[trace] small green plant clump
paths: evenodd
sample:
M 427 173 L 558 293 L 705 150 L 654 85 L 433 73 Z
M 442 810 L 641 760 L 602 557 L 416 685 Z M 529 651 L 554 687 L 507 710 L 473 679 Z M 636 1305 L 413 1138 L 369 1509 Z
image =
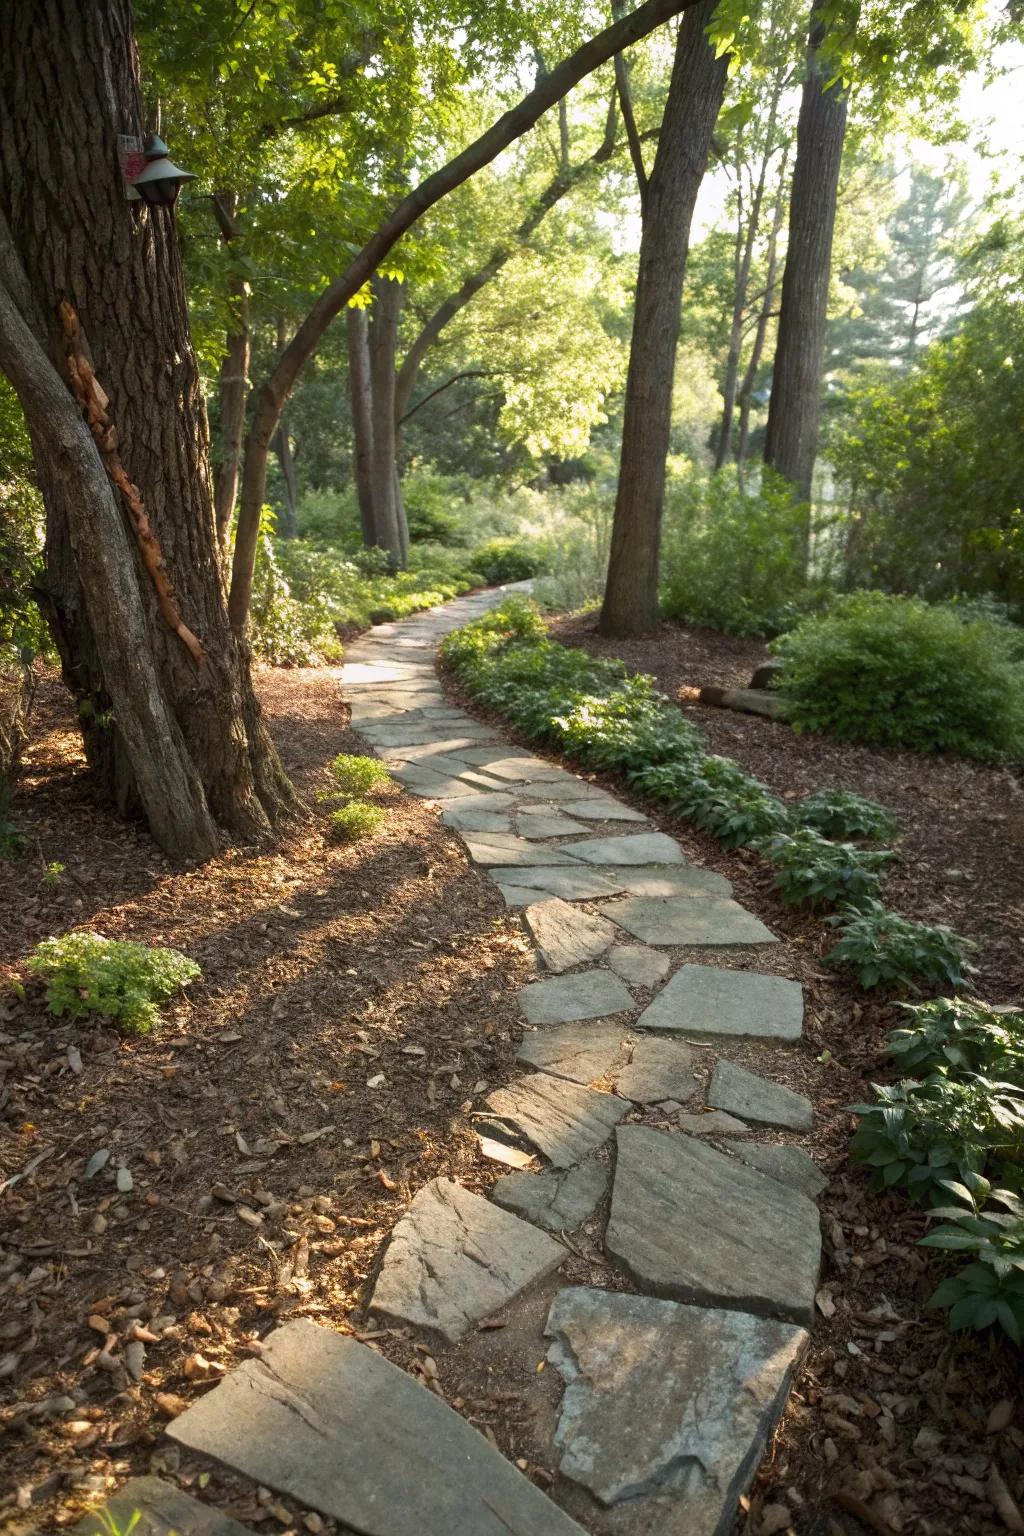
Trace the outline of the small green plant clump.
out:
M 910 920 L 888 909 L 879 900 L 867 899 L 861 902 L 858 910 L 848 910 L 828 920 L 839 929 L 840 938 L 825 960 L 830 965 L 848 967 L 865 989 L 896 984 L 905 987 L 916 983 L 961 988 L 967 986 L 966 977 L 973 971 L 967 957 L 976 947 L 973 942 L 941 924 L 931 925 Z
M 810 828 L 828 838 L 881 841 L 890 839 L 898 834 L 899 828 L 895 818 L 882 806 L 853 792 L 841 790 L 823 790 L 803 797 L 793 809 L 800 826 Z
M 386 767 L 378 760 L 367 756 L 340 754 L 333 759 L 330 770 L 338 793 L 349 795 L 362 795 L 389 782 L 390 776 Z
M 332 841 L 343 843 L 352 843 L 372 836 L 386 820 L 386 813 L 384 809 L 359 799 L 352 799 L 347 804 L 331 813 L 329 820 L 329 834 Z
M 778 832 L 757 844 L 758 849 L 775 868 L 774 886 L 787 904 L 815 909 L 825 905 L 858 908 L 877 897 L 883 870 L 895 856 L 892 850 L 865 850 L 851 843 L 833 843 L 809 826 L 789 832 Z
M 47 983 L 46 999 L 53 1015 L 81 1019 L 96 1015 L 106 1018 L 124 1033 L 147 1033 L 157 1021 L 159 1007 L 202 973 L 199 966 L 177 950 L 128 941 L 109 939 L 95 933 L 78 932 L 42 941 L 28 961 L 28 969 Z

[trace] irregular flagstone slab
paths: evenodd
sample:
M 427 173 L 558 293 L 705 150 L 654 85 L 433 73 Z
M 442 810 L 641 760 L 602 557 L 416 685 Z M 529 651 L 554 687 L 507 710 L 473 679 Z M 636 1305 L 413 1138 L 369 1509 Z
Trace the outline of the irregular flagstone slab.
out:
M 153 1476 L 132 1478 L 100 1508 L 89 1513 L 73 1528 L 74 1536 L 111 1536 L 111 1531 L 132 1532 L 132 1536 L 252 1536 L 251 1528 L 242 1526 L 218 1509 L 204 1505 L 173 1485 Z
M 554 1231 L 571 1230 L 581 1225 L 593 1212 L 607 1190 L 610 1177 L 608 1169 L 593 1161 L 565 1170 L 552 1170 L 539 1174 L 516 1173 L 499 1177 L 492 1190 L 491 1197 L 497 1204 L 534 1224 Z
M 582 1536 L 581 1529 L 463 1419 L 435 1395 L 369 1347 L 301 1319 L 277 1329 L 264 1340 L 261 1358 L 245 1361 L 168 1426 L 171 1438 L 307 1505 L 365 1536 Z M 544 1236 L 525 1226 L 534 1239 Z
M 644 1038 L 637 1041 L 629 1064 L 616 1075 L 615 1088 L 619 1095 L 634 1102 L 645 1104 L 674 1100 L 686 1102 L 697 1090 L 698 1080 L 694 1073 L 698 1054 L 679 1042 L 662 1038 Z
M 567 816 L 558 814 L 553 807 L 536 809 L 526 808 L 519 811 L 517 821 L 519 835 L 531 839 L 541 839 L 568 836 L 581 833 L 587 830 L 582 824 Z
M 526 1287 L 555 1268 L 566 1256 L 563 1248 L 495 1208 L 489 1201 L 448 1179 L 438 1178 L 423 1186 L 393 1230 L 369 1305 L 373 1311 L 440 1333 L 449 1343 L 458 1340 L 475 1324 L 507 1304 Z
M 606 1249 L 646 1293 L 709 1306 L 733 1308 L 810 1325 L 820 1264 L 820 1233 L 817 1207 L 803 1195 L 694 1138 L 637 1125 L 619 1126 L 611 1212 L 605 1240 Z
M 456 830 L 480 833 L 507 833 L 510 829 L 510 820 L 508 812 L 500 809 L 489 809 L 482 805 L 473 803 L 466 799 L 444 810 L 442 817 L 444 824 Z M 486 802 L 489 797 L 480 795 L 479 800 Z M 461 811 L 460 806 L 466 807 Z
M 459 746 L 466 739 L 458 735 L 452 736 L 448 735 L 442 738 L 435 737 L 428 742 L 405 746 L 389 746 L 383 750 L 390 759 L 428 766 L 431 758 L 441 756 L 453 766 L 450 770 L 456 778 L 463 771 L 464 765 Z
M 580 911 L 557 897 L 528 906 L 525 913 L 525 921 L 537 946 L 544 965 L 551 971 L 560 972 L 597 958 L 614 942 L 616 935 L 615 927 L 605 919 Z
M 627 1054 L 627 1034 L 625 1028 L 603 1021 L 558 1025 L 538 1030 L 525 1036 L 517 1054 L 517 1060 L 554 1076 L 585 1085 L 606 1077 L 625 1061 Z
M 566 1168 L 582 1161 L 608 1138 L 613 1128 L 629 1110 L 629 1103 L 610 1094 L 601 1093 L 539 1073 L 491 1093 L 485 1101 L 488 1111 L 541 1151 L 556 1168 Z
M 678 1115 L 676 1122 L 680 1129 L 690 1134 L 701 1135 L 735 1136 L 748 1134 L 751 1128 L 743 1121 L 721 1111 L 714 1110 L 701 1113 L 683 1113 Z
M 535 866 L 571 866 L 574 861 L 566 850 L 557 846 L 538 846 L 528 840 L 509 834 L 468 834 L 465 840 L 470 856 L 475 863 L 486 867 L 530 865 Z
M 703 890 L 691 895 L 680 895 L 667 898 L 630 897 L 614 906 L 601 907 L 602 912 L 643 943 L 679 946 L 752 945 L 778 942 L 777 938 L 754 916 L 730 898 Z
M 611 821 L 647 822 L 648 818 L 643 813 L 612 798 L 602 795 L 598 792 L 589 799 L 567 803 L 564 808 L 568 814 L 585 819 Z
M 740 1142 L 732 1149 L 742 1161 L 771 1177 L 800 1191 L 813 1200 L 827 1187 L 828 1179 L 810 1154 L 800 1147 L 791 1145 L 777 1145 L 752 1142 Z
M 648 832 L 593 839 L 574 843 L 572 847 L 575 856 L 589 863 L 619 865 L 680 864 L 685 862 L 682 852 L 677 842 L 667 835 L 659 832 Z
M 682 896 L 714 894 L 730 897 L 732 890 L 731 882 L 713 871 L 690 865 L 681 866 L 647 865 L 634 869 L 624 868 L 619 873 L 623 889 L 632 895 L 663 898 Z
M 531 900 L 537 900 L 536 891 L 544 891 L 568 901 L 593 899 L 615 893 L 618 888 L 615 880 L 581 865 L 562 867 L 490 867 L 489 876 L 500 885 L 532 890 Z
M 478 794 L 479 790 L 463 782 L 457 778 L 446 777 L 421 768 L 414 763 L 392 771 L 394 776 L 411 792 L 423 798 L 440 799 L 459 798 Z
M 533 1025 L 555 1024 L 615 1014 L 633 1008 L 633 997 L 620 979 L 607 970 L 595 969 L 526 985 L 517 995 L 526 1021 Z
M 520 757 L 506 755 L 487 762 L 486 770 L 494 777 L 515 782 L 531 782 L 549 780 L 572 780 L 572 776 L 560 767 L 537 757 Z
M 556 801 L 560 803 L 578 801 L 583 798 L 596 799 L 604 795 L 604 791 L 584 780 L 565 772 L 558 780 L 546 778 L 537 782 L 524 784 L 519 787 L 519 793 L 525 801 L 546 802 Z
M 640 1512 L 651 1502 L 662 1514 L 641 1515 L 636 1529 L 692 1536 L 727 1536 L 734 1528 L 738 1501 L 755 1474 L 768 1439 L 783 1410 L 807 1337 L 803 1328 L 734 1311 L 708 1310 L 650 1298 L 578 1287 L 559 1291 L 550 1310 L 545 1332 L 554 1341 L 547 1356 L 567 1382 L 555 1441 L 562 1451 L 560 1471 L 609 1507 L 640 1500 Z
M 813 1121 L 812 1105 L 807 1098 L 783 1085 L 772 1082 L 733 1062 L 723 1059 L 716 1064 L 709 1086 L 708 1101 L 713 1107 L 738 1116 L 747 1121 L 794 1130 L 810 1131 Z
M 502 742 L 497 748 L 476 745 L 460 748 L 457 755 L 468 765 L 484 766 L 493 761 L 507 761 L 517 758 L 531 758 L 532 754 L 524 749 L 511 747 Z
M 629 983 L 651 989 L 666 976 L 670 963 L 669 957 L 647 946 L 635 945 L 616 945 L 608 951 L 606 962 L 613 971 Z
M 762 1038 L 779 1041 L 800 1039 L 804 1012 L 802 987 L 795 981 L 767 974 L 699 965 L 685 965 L 676 972 L 638 1021 L 643 1028 L 668 1029 L 695 1035 Z
M 536 1166 L 536 1159 L 534 1155 L 526 1152 L 508 1143 L 479 1134 L 477 1138 L 480 1155 L 510 1168 L 523 1169 Z

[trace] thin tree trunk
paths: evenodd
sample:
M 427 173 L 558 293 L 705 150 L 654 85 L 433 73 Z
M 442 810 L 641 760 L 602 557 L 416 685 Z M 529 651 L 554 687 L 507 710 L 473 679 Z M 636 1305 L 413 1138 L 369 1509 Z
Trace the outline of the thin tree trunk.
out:
M 705 32 L 718 0 L 702 0 L 682 21 L 657 152 L 647 188 L 626 391 L 622 449 L 607 582 L 599 626 L 602 634 L 620 637 L 649 632 L 659 621 L 658 588 L 660 537 L 682 291 L 692 217 L 726 83 L 727 59 L 716 59 Z
M 394 279 L 375 277 L 373 281 L 374 301 L 370 314 L 369 339 L 372 427 L 371 479 L 375 526 L 379 544 L 397 569 L 404 565 L 402 524 L 404 511 L 396 495 L 396 460 L 395 375 L 397 332 L 402 300 L 402 284 Z
M 278 526 L 279 535 L 286 538 L 296 538 L 298 533 L 297 516 L 297 485 L 293 454 L 286 419 L 282 414 L 274 442 L 274 448 L 277 455 L 281 471 L 284 506 L 284 514 Z
M 752 398 L 766 343 L 768 328 L 774 309 L 779 267 L 778 246 L 784 222 L 786 202 L 786 180 L 789 156 L 787 148 L 784 152 L 779 175 L 779 182 L 768 246 L 765 284 L 755 325 L 754 339 L 746 371 L 738 392 L 739 416 L 739 430 L 736 454 L 742 484 L 744 466 L 748 457 L 750 421 Z
M 226 337 L 225 352 L 220 369 L 218 399 L 218 430 L 214 448 L 214 499 L 217 534 L 221 551 L 226 550 L 237 496 L 244 431 L 250 355 L 250 331 L 248 286 L 242 274 L 234 270 L 228 278 L 228 303 L 231 319 Z M 229 248 L 239 233 L 235 221 L 237 198 L 235 192 L 222 192 L 212 199 L 224 246 Z
M 295 800 L 264 727 L 251 682 L 248 652 L 230 631 L 223 599 L 208 458 L 208 441 L 172 212 L 125 201 L 115 154 L 117 134 L 144 131 L 129 0 L 108 0 L 85 9 L 74 0 L 11 0 L 0 12 L 0 200 L 29 283 L 43 347 L 56 363 L 62 356 L 57 307 L 65 299 L 77 311 L 96 376 L 107 393 L 124 465 L 141 492 L 184 623 L 200 639 L 206 659 L 197 662 L 162 617 L 151 581 L 135 548 L 129 566 L 146 616 L 146 648 L 164 712 L 175 720 L 194 768 L 197 819 L 207 812 L 241 836 L 261 833 Z M 110 643 L 124 619 L 119 606 L 99 618 L 88 595 L 97 589 L 81 566 L 95 557 L 95 546 L 76 547 L 78 523 L 68 477 L 55 473 L 44 442 L 37 443 L 47 520 L 47 582 L 65 679 L 77 697 L 88 759 L 115 805 L 129 811 L 140 798 L 156 837 L 165 838 L 160 814 L 138 777 L 130 744 L 148 729 L 138 698 L 110 711 L 123 657 Z
M 367 311 L 362 306 L 347 309 L 347 338 L 349 371 L 348 375 L 353 436 L 353 469 L 364 547 L 373 549 L 378 543 L 374 510 L 372 479 L 373 441 L 372 399 L 370 370 Z
M 837 195 L 847 117 L 847 97 L 838 83 L 826 90 L 830 67 L 821 50 L 826 38 L 817 3 L 812 9 L 807 68 L 798 123 L 797 146 L 789 214 L 789 235 L 764 456 L 765 462 L 791 484 L 796 498 L 809 502 L 817 448 L 821 387 Z
M 241 504 L 233 558 L 229 613 L 235 630 L 244 628 L 250 604 L 269 446 L 282 408 L 299 374 L 317 348 L 329 324 L 370 277 L 404 233 L 430 208 L 474 175 L 532 127 L 546 111 L 596 68 L 644 37 L 668 19 L 697 5 L 702 0 L 645 0 L 636 9 L 581 46 L 469 146 L 403 198 L 345 270 L 323 290 L 267 379 L 256 392 L 254 416 L 247 440 L 243 469 Z

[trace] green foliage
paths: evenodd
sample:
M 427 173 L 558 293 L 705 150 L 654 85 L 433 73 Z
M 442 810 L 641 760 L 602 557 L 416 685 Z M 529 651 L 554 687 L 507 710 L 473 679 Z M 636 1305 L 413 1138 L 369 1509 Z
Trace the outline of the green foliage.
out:
M 386 820 L 387 813 L 383 808 L 354 798 L 342 807 L 332 812 L 329 819 L 329 835 L 332 841 L 346 843 L 355 842 L 372 836 Z
M 758 850 L 776 869 L 773 885 L 786 903 L 813 909 L 826 904 L 853 908 L 863 907 L 879 894 L 882 871 L 894 856 L 892 850 L 865 850 L 851 843 L 833 843 L 809 826 L 788 832 L 777 832 L 758 843 Z
M 822 790 L 803 797 L 794 806 L 794 817 L 802 827 L 810 828 L 829 838 L 884 840 L 897 835 L 899 828 L 894 818 L 884 807 L 854 792 L 841 790 Z
M 51 890 L 59 888 L 61 877 L 65 871 L 65 865 L 58 861 L 51 861 L 44 865 L 42 876 L 43 883 Z
M 874 1086 L 878 1102 L 850 1107 L 861 1119 L 851 1142 L 851 1154 L 870 1169 L 873 1188 L 902 1188 L 916 1204 L 937 1198 L 945 1180 L 963 1183 L 980 1175 L 994 1150 L 1010 1141 L 1019 1147 L 1024 1128 L 1024 1107 L 1017 1097 L 995 1089 L 987 1080 L 959 1081 L 937 1073 L 924 1082 L 913 1081 L 889 1086 Z
M 966 959 L 977 945 L 943 925 L 929 925 L 913 921 L 888 910 L 878 901 L 866 900 L 859 911 L 852 910 L 828 920 L 839 928 L 840 937 L 826 958 L 826 964 L 849 967 L 865 989 L 896 983 L 904 987 L 916 984 L 966 986 L 965 976 L 973 970 Z
M 993 1189 L 981 1178 L 970 1186 L 954 1181 L 945 1181 L 945 1188 L 961 1201 L 960 1205 L 935 1209 L 931 1214 L 945 1221 L 919 1241 L 921 1246 L 975 1256 L 973 1262 L 939 1284 L 928 1305 L 948 1308 L 950 1329 L 980 1331 L 997 1324 L 1018 1348 L 1024 1338 L 1024 1203 L 1017 1192 L 1007 1189 Z
M 784 663 L 778 686 L 791 707 L 794 729 L 831 734 L 838 739 L 886 747 L 908 747 L 921 752 L 951 751 L 987 760 L 1024 755 L 1024 670 L 1011 659 L 1005 634 L 998 624 L 962 621 L 947 608 L 932 607 L 919 600 L 866 591 L 839 599 L 828 614 L 809 618 L 773 644 Z
M 124 1033 L 148 1033 L 158 1018 L 158 1006 L 202 974 L 199 966 L 175 949 L 151 947 L 140 943 L 108 939 L 95 933 L 78 932 L 42 941 L 27 962 L 28 969 L 47 983 L 47 1001 L 53 1015 L 81 1019 L 96 1015 L 110 1020 Z
M 498 585 L 523 581 L 538 574 L 545 569 L 546 555 L 544 549 L 529 546 L 524 540 L 512 538 L 495 538 L 473 550 L 471 554 L 473 569 L 481 574 L 488 585 Z
M 888 1053 L 904 1070 L 926 1073 L 941 1070 L 953 1070 L 960 1073 L 974 1072 L 1015 1081 L 1024 1086 L 1024 1013 L 1017 1011 L 999 1012 L 984 1002 L 965 997 L 935 999 L 921 1005 L 903 1005 L 915 1021 L 911 1026 L 890 1032 L 887 1046 Z
M 795 504 L 789 489 L 765 473 L 759 489 L 741 487 L 733 468 L 710 475 L 693 466 L 685 477 L 672 479 L 668 485 L 663 541 L 661 590 L 663 610 L 668 617 L 741 635 L 774 635 L 792 623 L 794 615 L 810 601 L 803 552 L 808 508 Z
M 366 756 L 339 754 L 331 761 L 331 773 L 339 792 L 349 795 L 360 795 L 390 782 L 390 776 L 384 764 L 376 759 Z
M 709 832 L 728 849 L 755 843 L 790 824 L 790 814 L 785 805 L 760 782 L 743 772 L 735 762 L 720 756 L 695 753 L 661 764 L 657 763 L 635 776 L 635 782 L 654 799 L 662 801 L 674 812 L 691 820 L 698 829 Z

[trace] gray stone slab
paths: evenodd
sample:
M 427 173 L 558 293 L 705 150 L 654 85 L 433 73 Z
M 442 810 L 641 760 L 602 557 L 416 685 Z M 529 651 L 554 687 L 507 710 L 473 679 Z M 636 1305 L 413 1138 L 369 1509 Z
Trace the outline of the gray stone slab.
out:
M 717 1063 L 709 1083 L 708 1102 L 714 1107 L 754 1123 L 807 1132 L 813 1125 L 813 1111 L 809 1099 L 785 1086 L 766 1079 L 734 1062 L 723 1059 Z
M 554 1024 L 615 1014 L 633 1008 L 634 1000 L 622 980 L 605 969 L 594 969 L 530 984 L 519 991 L 519 1001 L 526 1021 L 532 1025 Z
M 579 1287 L 560 1291 L 551 1307 L 545 1332 L 554 1341 L 548 1355 L 566 1382 L 556 1437 L 562 1474 L 589 1490 L 606 1507 L 627 1503 L 640 1516 L 634 1529 L 670 1536 L 727 1536 L 735 1527 L 738 1500 L 750 1484 L 783 1408 L 808 1337 L 803 1328 L 734 1311 L 702 1309 L 654 1299 Z
M 521 837 L 532 839 L 541 839 L 571 836 L 588 830 L 580 823 L 567 816 L 558 814 L 553 806 L 537 808 L 528 807 L 519 811 L 517 819 L 517 829 Z
M 130 1530 L 133 1536 L 252 1536 L 251 1527 L 245 1527 L 225 1515 L 221 1510 L 204 1505 L 175 1486 L 152 1475 L 130 1479 L 100 1508 L 89 1513 L 73 1527 L 74 1536 L 110 1536 L 113 1531 L 126 1533 Z
M 515 782 L 527 782 L 571 780 L 572 776 L 559 766 L 536 757 L 506 756 L 491 760 L 486 765 L 486 771 L 494 777 Z
M 666 976 L 670 965 L 670 957 L 650 947 L 641 945 L 617 945 L 608 950 L 605 963 L 625 981 L 634 985 L 652 989 Z
M 615 927 L 605 919 L 579 910 L 559 898 L 555 897 L 527 906 L 525 920 L 546 968 L 554 972 L 561 972 L 596 959 L 614 942 L 616 935 Z
M 432 757 L 443 756 L 453 765 L 451 772 L 457 777 L 463 771 L 465 766 L 461 749 L 467 738 L 449 733 L 439 740 L 436 736 L 428 742 L 404 746 L 388 746 L 383 749 L 388 758 L 405 762 L 427 764 Z
M 597 799 L 605 793 L 587 781 L 576 777 L 568 773 L 563 773 L 562 777 L 555 779 L 548 778 L 530 783 L 524 783 L 519 786 L 519 792 L 524 802 L 533 803 L 549 803 L 554 801 L 560 804 L 578 801 L 582 799 Z
M 693 1096 L 699 1084 L 694 1072 L 698 1064 L 698 1054 L 685 1045 L 671 1039 L 645 1037 L 636 1042 L 629 1064 L 617 1074 L 614 1086 L 619 1095 L 636 1103 L 651 1104 L 673 1099 L 684 1102 Z
M 779 1041 L 798 1040 L 802 1032 L 803 996 L 800 983 L 773 975 L 702 965 L 684 965 L 673 975 L 638 1021 L 645 1028 L 674 1030 L 688 1035 L 761 1038 Z
M 490 878 L 500 885 L 533 890 L 532 900 L 537 900 L 537 891 L 544 891 L 568 901 L 579 900 L 592 900 L 615 893 L 618 888 L 614 879 L 581 865 L 561 867 L 493 867 L 489 869 Z
M 623 889 L 631 895 L 663 898 L 679 896 L 715 894 L 730 896 L 732 891 L 731 883 L 718 873 L 692 865 L 677 866 L 647 865 L 633 869 L 623 868 L 617 872 Z
M 747 1141 L 736 1144 L 732 1150 L 744 1162 L 771 1177 L 800 1191 L 813 1200 L 827 1187 L 828 1179 L 808 1152 L 801 1147 L 790 1145 L 767 1144 Z
M 754 916 L 730 898 L 709 892 L 701 892 L 690 895 L 679 895 L 667 898 L 633 897 L 601 909 L 606 915 L 636 938 L 647 944 L 682 946 L 721 946 L 754 945 L 778 942 L 775 936 Z
M 421 797 L 435 799 L 451 799 L 479 794 L 479 789 L 466 784 L 457 778 L 446 777 L 421 768 L 415 764 L 410 764 L 405 767 L 393 770 L 393 776 L 401 782 L 409 791 Z
M 465 839 L 470 856 L 474 862 L 484 867 L 553 866 L 557 867 L 572 866 L 574 861 L 568 851 L 556 845 L 538 845 L 513 834 L 467 834 Z
M 611 1211 L 604 1246 L 645 1293 L 703 1305 L 742 1310 L 808 1325 L 813 1321 L 813 1306 L 820 1265 L 819 1211 L 807 1197 L 692 1137 L 636 1125 L 619 1126 Z
M 513 1173 L 498 1179 L 491 1192 L 492 1199 L 504 1208 L 537 1225 L 553 1231 L 572 1230 L 587 1220 L 607 1191 L 610 1175 L 607 1168 L 592 1161 L 564 1170 L 550 1170 L 539 1174 Z
M 460 748 L 457 755 L 468 765 L 487 767 L 488 762 L 503 761 L 518 758 L 531 758 L 532 754 L 524 749 L 511 747 L 502 741 L 496 748 L 477 745 Z
M 589 799 L 566 803 L 564 808 L 568 814 L 589 820 L 618 821 L 643 823 L 649 820 L 643 813 L 612 798 L 596 794 Z
M 593 1083 L 608 1076 L 625 1063 L 628 1056 L 628 1035 L 625 1027 L 599 1020 L 546 1027 L 525 1035 L 517 1054 L 517 1060 L 554 1076 L 585 1085 Z
M 682 852 L 677 842 L 666 834 L 655 832 L 646 832 L 586 840 L 572 844 L 574 856 L 594 865 L 621 865 L 680 864 L 685 862 Z
M 171 1438 L 368 1536 L 583 1536 L 579 1527 L 441 1399 L 366 1345 L 301 1319 L 276 1330 L 263 1341 L 262 1355 L 237 1367 L 168 1427 Z
M 371 1310 L 438 1333 L 453 1343 L 481 1320 L 500 1309 L 530 1284 L 553 1270 L 566 1257 L 563 1248 L 495 1208 L 487 1199 L 443 1177 L 424 1185 L 394 1228 L 370 1302 Z
M 485 802 L 492 797 L 480 796 L 458 802 L 446 808 L 442 815 L 443 823 L 459 832 L 488 833 L 508 833 L 510 829 L 510 819 L 508 811 L 500 808 L 489 809 L 485 804 L 476 804 L 476 800 Z
M 630 1109 L 629 1103 L 610 1094 L 600 1093 L 540 1072 L 492 1093 L 484 1102 L 489 1113 L 542 1152 L 555 1168 L 566 1168 L 582 1161 L 606 1140 L 614 1127 Z
M 680 1129 L 690 1134 L 699 1135 L 735 1136 L 748 1134 L 751 1128 L 743 1121 L 721 1111 L 714 1110 L 700 1113 L 683 1113 L 678 1115 L 676 1122 Z

